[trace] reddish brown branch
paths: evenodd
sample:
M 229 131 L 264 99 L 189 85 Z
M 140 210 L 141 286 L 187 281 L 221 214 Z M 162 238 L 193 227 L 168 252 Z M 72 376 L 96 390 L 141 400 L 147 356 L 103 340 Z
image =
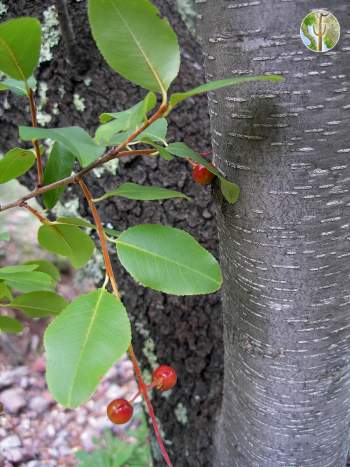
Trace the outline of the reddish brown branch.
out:
M 95 161 L 85 168 L 81 170 L 76 174 L 65 178 L 58 181 L 41 187 L 29 193 L 23 197 L 13 202 L 6 204 L 0 206 L 0 212 L 17 207 L 21 206 L 22 204 L 30 199 L 35 198 L 44 193 L 49 191 L 66 185 L 71 184 L 77 183 L 78 179 L 95 168 L 100 166 L 113 159 L 136 155 L 136 156 L 141 155 L 149 156 L 157 152 L 153 149 L 137 150 L 124 151 L 116 152 L 115 147 L 109 151 L 101 158 Z

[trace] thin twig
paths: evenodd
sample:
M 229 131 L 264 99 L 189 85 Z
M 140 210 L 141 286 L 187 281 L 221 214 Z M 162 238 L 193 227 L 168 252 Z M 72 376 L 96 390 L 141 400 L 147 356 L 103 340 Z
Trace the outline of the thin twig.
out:
M 32 213 L 42 224 L 51 224 L 51 222 L 38 211 L 34 208 L 28 205 L 27 203 L 23 202 L 20 206 L 26 209 Z
M 80 178 L 78 181 L 90 208 L 97 230 L 101 245 L 107 274 L 110 280 L 114 294 L 120 300 L 120 294 L 115 277 L 106 241 L 106 237 L 104 231 L 100 216 L 94 203 L 92 195 L 84 181 Z M 159 429 L 152 404 L 149 398 L 147 386 L 143 381 L 142 374 L 133 349 L 132 344 L 130 344 L 128 351 L 131 361 L 132 361 L 138 384 L 139 390 L 145 401 L 152 423 L 157 441 L 160 449 L 168 467 L 173 467 L 163 442 Z
M 37 164 L 37 174 L 38 178 L 37 183 L 37 187 L 41 187 L 43 184 L 43 170 L 41 157 L 40 150 L 40 146 L 38 140 L 34 139 L 32 142 L 35 152 Z M 37 110 L 33 93 L 33 91 L 30 87 L 28 90 L 28 96 L 30 108 L 32 125 L 33 129 L 37 127 Z
M 22 204 L 30 199 L 35 198 L 42 194 L 46 192 L 69 184 L 73 184 L 77 183 L 78 179 L 95 168 L 100 166 L 111 160 L 128 156 L 138 155 L 142 155 L 149 156 L 155 153 L 154 149 L 137 150 L 117 152 L 115 147 L 106 153 L 106 154 L 96 161 L 95 161 L 85 168 L 73 175 L 65 178 L 58 181 L 41 187 L 36 189 L 19 199 L 13 202 L 6 204 L 0 206 L 0 212 L 17 207 L 21 206 Z

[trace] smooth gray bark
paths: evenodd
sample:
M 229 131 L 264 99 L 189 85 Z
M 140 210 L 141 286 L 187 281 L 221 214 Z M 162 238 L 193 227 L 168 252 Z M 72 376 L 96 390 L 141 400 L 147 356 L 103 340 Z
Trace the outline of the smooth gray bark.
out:
M 342 34 L 338 46 L 331 52 L 317 54 L 306 49 L 299 36 L 300 22 L 312 8 L 325 8 L 325 2 L 304 0 L 261 0 L 253 1 L 197 0 L 201 18 L 200 22 L 208 79 L 217 79 L 239 74 L 282 73 L 286 78 L 285 84 L 258 83 L 211 93 L 209 97 L 215 166 L 242 187 L 241 200 L 231 207 L 218 196 L 218 223 L 222 264 L 225 281 L 223 293 L 224 311 L 225 366 L 224 399 L 217 440 L 217 459 L 214 466 L 267 467 L 286 466 L 312 467 L 345 466 L 349 443 L 350 295 L 350 77 L 350 6 L 347 0 L 337 0 L 329 5 L 341 24 Z

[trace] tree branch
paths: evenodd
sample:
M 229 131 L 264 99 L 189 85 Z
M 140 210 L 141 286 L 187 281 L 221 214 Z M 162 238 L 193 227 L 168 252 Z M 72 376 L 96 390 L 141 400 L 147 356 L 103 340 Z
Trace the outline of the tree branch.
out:
M 157 112 L 146 121 L 141 127 L 136 130 L 122 143 L 118 146 L 113 148 L 108 151 L 99 159 L 91 163 L 86 167 L 80 170 L 78 173 L 48 185 L 40 187 L 21 198 L 16 201 L 0 206 L 0 212 L 19 206 L 28 200 L 36 197 L 48 191 L 70 184 L 77 183 L 81 177 L 82 177 L 92 170 L 103 165 L 111 160 L 131 155 L 154 155 L 157 151 L 153 149 L 122 151 L 133 140 L 155 121 L 163 116 L 167 110 L 168 106 L 165 102 L 163 102 Z

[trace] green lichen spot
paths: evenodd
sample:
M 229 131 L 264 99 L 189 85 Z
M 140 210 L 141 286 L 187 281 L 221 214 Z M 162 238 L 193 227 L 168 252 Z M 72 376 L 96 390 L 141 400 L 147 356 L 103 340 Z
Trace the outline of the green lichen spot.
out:
M 94 175 L 98 178 L 100 178 L 105 174 L 110 174 L 115 175 L 119 165 L 119 161 L 116 159 L 114 159 L 99 167 L 93 170 Z
M 55 6 L 51 5 L 50 7 L 45 10 L 43 14 L 42 29 L 42 44 L 40 58 L 40 63 L 44 62 L 51 61 L 53 57 L 52 50 L 54 47 L 58 45 L 60 38 L 60 32 L 58 16 Z
M 155 353 L 155 343 L 153 339 L 149 338 L 145 340 L 144 345 L 142 351 L 145 356 L 147 359 L 152 369 L 154 369 L 158 366 L 157 357 Z
M 176 407 L 174 412 L 175 414 L 175 416 L 179 423 L 183 424 L 181 425 L 185 425 L 189 422 L 188 421 L 187 409 L 182 402 L 179 402 Z
M 85 104 L 85 98 L 81 97 L 79 94 L 75 93 L 73 97 L 73 103 L 76 109 L 80 112 L 83 113 L 86 107 Z
M 196 28 L 197 20 L 198 16 L 195 10 L 194 0 L 176 0 L 176 6 L 181 16 L 188 28 L 190 32 L 194 35 L 196 35 Z

